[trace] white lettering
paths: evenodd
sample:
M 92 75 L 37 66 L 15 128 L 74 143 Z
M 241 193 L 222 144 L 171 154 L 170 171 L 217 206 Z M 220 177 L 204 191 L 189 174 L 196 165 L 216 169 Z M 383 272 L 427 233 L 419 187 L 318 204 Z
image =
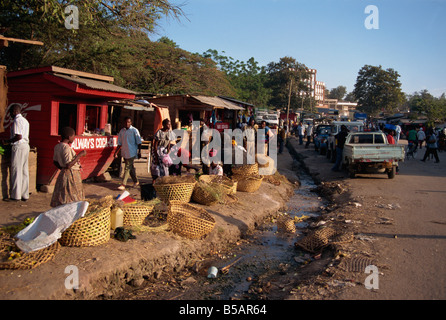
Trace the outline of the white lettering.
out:
M 379 29 L 379 11 L 377 6 L 373 5 L 368 5 L 365 9 L 365 13 L 370 15 L 364 21 L 365 28 L 369 30 L 374 29 Z
M 372 273 L 371 275 L 367 276 L 364 283 L 365 287 L 370 290 L 373 289 L 379 289 L 379 274 L 378 269 L 377 267 L 373 265 L 366 266 L 365 273 L 368 273 L 366 274 Z
M 69 14 L 65 19 L 65 28 L 70 30 L 71 29 L 79 29 L 79 11 L 77 6 L 73 5 L 69 5 L 64 9 L 65 14 Z
M 65 280 L 65 287 L 67 290 L 78 289 L 79 289 L 79 271 L 77 267 L 77 266 L 72 265 L 68 265 L 65 269 L 64 274 L 69 274 Z

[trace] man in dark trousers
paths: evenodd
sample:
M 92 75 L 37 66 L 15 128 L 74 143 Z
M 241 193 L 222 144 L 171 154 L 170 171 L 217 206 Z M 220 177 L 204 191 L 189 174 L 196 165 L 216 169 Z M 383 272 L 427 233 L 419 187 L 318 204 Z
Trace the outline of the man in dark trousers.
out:
M 341 170 L 340 169 L 342 158 L 343 150 L 347 135 L 348 135 L 349 131 L 345 125 L 341 125 L 341 131 L 335 136 L 336 144 L 336 160 L 335 164 L 331 170 L 336 172 Z

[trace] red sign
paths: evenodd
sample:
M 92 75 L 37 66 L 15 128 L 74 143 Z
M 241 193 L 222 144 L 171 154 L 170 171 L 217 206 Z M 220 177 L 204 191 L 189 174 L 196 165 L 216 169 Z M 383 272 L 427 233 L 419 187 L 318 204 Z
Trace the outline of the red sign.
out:
M 215 124 L 215 129 L 219 131 L 220 132 L 225 131 L 223 130 L 228 129 L 230 128 L 229 123 L 227 123 L 219 122 Z
M 95 136 L 89 137 L 77 136 L 72 144 L 72 148 L 75 150 L 88 150 L 99 149 L 112 148 L 117 147 L 117 140 L 118 140 L 117 136 Z

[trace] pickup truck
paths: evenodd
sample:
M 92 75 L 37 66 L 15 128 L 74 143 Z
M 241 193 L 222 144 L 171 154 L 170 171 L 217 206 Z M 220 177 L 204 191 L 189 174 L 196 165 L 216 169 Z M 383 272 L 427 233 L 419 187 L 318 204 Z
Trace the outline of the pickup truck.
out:
M 395 178 L 396 170 L 399 161 L 404 161 L 405 155 L 405 150 L 403 145 L 389 144 L 385 134 L 379 131 L 380 132 L 359 132 L 349 133 L 346 139 L 343 151 L 343 163 L 348 170 L 350 178 L 354 178 L 357 173 L 386 173 L 390 179 Z

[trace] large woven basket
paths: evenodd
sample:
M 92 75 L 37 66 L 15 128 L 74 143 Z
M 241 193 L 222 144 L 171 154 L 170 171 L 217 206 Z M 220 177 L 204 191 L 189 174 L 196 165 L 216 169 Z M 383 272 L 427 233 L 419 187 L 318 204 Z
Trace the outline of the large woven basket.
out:
M 170 228 L 175 233 L 190 239 L 199 239 L 212 231 L 215 226 L 215 220 L 205 209 L 189 204 L 172 201 L 170 205 L 167 220 Z
M 222 188 L 218 189 L 211 184 L 199 181 L 195 186 L 192 196 L 192 200 L 197 203 L 210 206 L 219 202 L 222 201 L 226 193 L 226 191 Z
M 153 201 L 143 201 L 144 203 L 140 202 L 133 204 L 127 204 L 120 206 L 123 211 L 123 225 L 128 227 L 133 226 L 141 226 L 146 218 L 147 216 L 151 214 L 156 203 Z
M 0 262 L 0 270 L 23 270 L 36 268 L 42 264 L 47 262 L 53 259 L 56 254 L 60 249 L 60 244 L 56 241 L 54 244 L 46 248 L 28 253 L 21 252 L 21 256 L 5 262 Z M 0 236 L 0 253 L 7 253 L 11 247 L 15 247 L 15 242 L 11 237 L 7 236 Z
M 190 202 L 194 189 L 196 182 L 192 183 L 187 183 L 165 184 L 156 184 L 156 182 L 153 184 L 158 198 L 165 203 L 168 204 L 172 201 L 179 201 L 185 203 Z
M 222 187 L 223 188 L 227 191 L 227 194 L 235 194 L 237 190 L 237 182 L 232 180 L 229 178 L 225 176 L 213 175 L 201 175 L 199 179 L 199 181 L 205 182 L 211 184 L 215 184 Z
M 259 168 L 258 163 L 254 163 L 256 164 L 246 164 L 232 167 L 232 173 L 235 175 L 258 175 L 259 173 Z
M 109 206 L 83 217 L 74 222 L 71 226 L 64 231 L 59 241 L 63 246 L 76 247 L 87 247 L 100 245 L 109 241 L 110 237 L 110 224 L 111 226 L 110 215 L 111 210 Z
M 254 176 L 233 175 L 233 181 L 237 181 L 237 191 L 246 192 L 247 192 L 251 193 L 256 191 L 260 188 L 263 178 L 264 177 L 252 175 Z

